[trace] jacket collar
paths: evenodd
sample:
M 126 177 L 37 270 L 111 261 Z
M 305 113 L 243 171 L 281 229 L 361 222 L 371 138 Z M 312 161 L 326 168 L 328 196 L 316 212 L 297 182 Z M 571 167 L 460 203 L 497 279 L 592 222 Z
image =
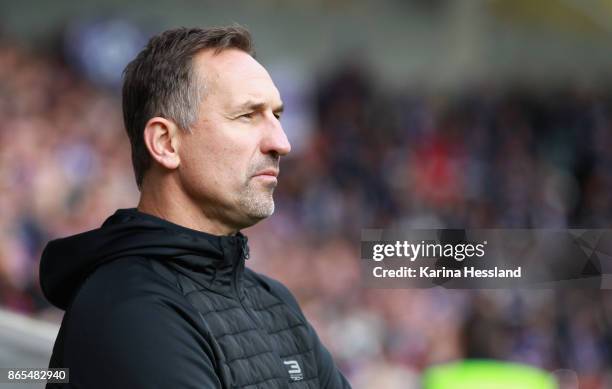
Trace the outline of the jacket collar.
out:
M 236 235 L 222 236 L 216 235 L 192 229 L 176 224 L 164 219 L 132 209 L 120 210 L 114 215 L 124 215 L 128 219 L 132 218 L 139 219 L 160 227 L 168 233 L 169 246 L 182 249 L 168 255 L 164 258 L 159 258 L 179 272 L 192 280 L 198 286 L 231 297 L 243 298 L 244 292 L 244 281 L 245 260 L 249 258 L 248 238 L 239 231 Z M 183 290 L 188 293 L 192 290 Z
M 141 257 L 166 263 L 192 280 L 196 288 L 206 288 L 227 296 L 241 298 L 244 292 L 243 285 L 245 262 L 249 252 L 246 236 L 239 232 L 233 236 L 217 236 L 178 225 L 152 215 L 143 213 L 134 208 L 119 210 L 109 217 L 100 228 L 65 238 L 54 240 L 48 243 L 43 252 L 40 267 L 40 281 L 43 292 L 50 302 L 61 309 L 65 309 L 82 283 L 99 265 L 121 258 L 130 257 Z

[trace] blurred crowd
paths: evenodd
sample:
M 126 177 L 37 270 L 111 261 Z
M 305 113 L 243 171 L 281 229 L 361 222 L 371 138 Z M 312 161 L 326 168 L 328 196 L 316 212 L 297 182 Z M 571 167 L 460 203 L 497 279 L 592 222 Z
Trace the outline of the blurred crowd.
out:
M 442 227 L 507 228 L 611 228 L 612 208 L 612 90 L 590 86 L 569 85 L 561 89 L 480 85 L 447 94 L 430 93 L 424 88 L 383 88 L 368 72 L 354 65 L 345 65 L 319 78 L 310 100 L 315 114 L 311 135 L 299 154 L 282 161 L 275 216 L 246 231 L 253 251 L 248 266 L 284 281 L 297 296 L 310 320 L 356 388 L 417 388 L 419 373 L 432 364 L 464 358 L 492 358 L 526 363 L 552 371 L 569 368 L 578 374 L 582 389 L 612 387 L 612 304 L 609 291 L 592 290 L 540 291 L 518 290 L 494 291 L 420 290 L 380 290 L 361 288 L 359 241 L 361 228 L 438 228 Z M 123 129 L 118 92 L 96 87 L 60 58 L 27 51 L 5 42 L 0 45 L 0 301 L 3 307 L 59 322 L 62 314 L 43 299 L 38 284 L 38 262 L 43 246 L 51 239 L 98 227 L 115 209 L 135 206 L 138 196 L 131 169 L 129 143 Z

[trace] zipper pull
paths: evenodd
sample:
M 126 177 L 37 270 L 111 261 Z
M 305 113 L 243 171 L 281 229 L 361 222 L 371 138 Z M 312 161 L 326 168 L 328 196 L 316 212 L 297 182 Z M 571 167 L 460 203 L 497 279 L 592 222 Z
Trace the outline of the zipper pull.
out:
M 245 260 L 248 260 L 250 257 L 250 250 L 248 244 L 248 239 L 246 236 L 242 236 L 241 240 L 242 244 L 242 255 Z

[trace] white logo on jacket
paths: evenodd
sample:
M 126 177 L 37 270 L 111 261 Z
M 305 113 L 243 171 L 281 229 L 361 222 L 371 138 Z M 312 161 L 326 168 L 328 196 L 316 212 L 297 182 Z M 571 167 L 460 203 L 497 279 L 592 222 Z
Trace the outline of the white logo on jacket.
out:
M 290 378 L 294 381 L 299 381 L 303 379 L 303 376 L 301 368 L 299 364 L 296 360 L 287 360 L 282 362 L 289 367 L 288 374 L 289 372 Z

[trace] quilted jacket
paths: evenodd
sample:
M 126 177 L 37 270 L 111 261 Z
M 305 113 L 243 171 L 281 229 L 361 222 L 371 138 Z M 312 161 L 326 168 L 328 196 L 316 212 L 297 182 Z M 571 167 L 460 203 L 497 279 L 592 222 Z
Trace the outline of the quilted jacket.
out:
M 47 384 L 47 388 L 128 388 L 133 389 L 173 388 L 241 388 L 250 389 L 281 388 L 304 389 L 350 387 L 288 290 L 279 282 L 244 267 L 248 252 L 247 238 L 240 233 L 234 236 L 215 236 L 183 227 L 133 209 L 119 210 L 98 229 L 49 242 L 43 253 L 40 268 L 41 287 L 49 302 L 66 311 L 54 347 L 49 367 L 69 368 L 69 384 Z

